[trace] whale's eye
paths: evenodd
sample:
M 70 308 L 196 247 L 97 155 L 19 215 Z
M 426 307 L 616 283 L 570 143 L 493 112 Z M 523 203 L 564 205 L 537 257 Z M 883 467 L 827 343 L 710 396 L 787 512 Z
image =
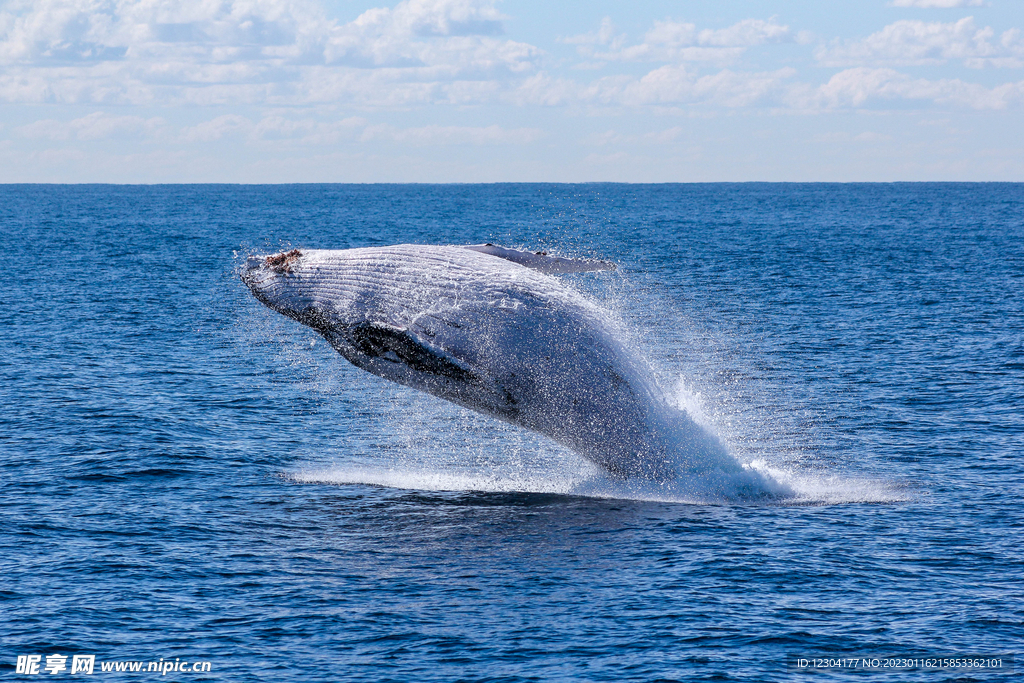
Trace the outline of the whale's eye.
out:
M 290 251 L 266 257 L 265 264 L 278 273 L 289 273 L 293 272 L 291 266 L 302 254 L 297 248 Z

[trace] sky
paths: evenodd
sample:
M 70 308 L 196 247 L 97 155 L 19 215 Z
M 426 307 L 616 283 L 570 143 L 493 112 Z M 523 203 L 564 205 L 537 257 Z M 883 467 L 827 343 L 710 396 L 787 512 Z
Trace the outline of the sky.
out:
M 516 182 L 893 181 L 1024 181 L 1024 4 L 1017 0 L 751 0 L 731 2 L 478 0 L 21 0 L 0 3 L 0 182 L 229 183 L 328 182 Z

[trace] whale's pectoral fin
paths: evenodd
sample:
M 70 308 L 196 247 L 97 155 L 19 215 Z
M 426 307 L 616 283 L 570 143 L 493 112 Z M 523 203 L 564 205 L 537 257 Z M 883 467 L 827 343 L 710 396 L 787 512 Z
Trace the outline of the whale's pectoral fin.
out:
M 464 245 L 463 248 L 494 256 L 546 273 L 552 274 L 573 273 L 616 269 L 616 264 L 607 261 L 567 258 L 550 256 L 545 252 L 532 252 L 516 250 L 497 246 L 492 244 Z
M 351 328 L 348 335 L 351 342 L 357 349 L 368 356 L 403 363 L 409 367 L 420 372 L 436 375 L 471 384 L 481 384 L 481 379 L 475 373 L 442 351 L 418 338 L 415 334 L 406 329 L 379 322 L 363 322 Z

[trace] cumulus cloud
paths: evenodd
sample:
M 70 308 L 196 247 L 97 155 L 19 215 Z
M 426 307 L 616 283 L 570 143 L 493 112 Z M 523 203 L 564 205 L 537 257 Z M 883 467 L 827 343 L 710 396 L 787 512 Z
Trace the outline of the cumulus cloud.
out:
M 318 77 L 327 68 L 334 77 L 327 91 L 344 84 L 354 100 L 369 90 L 379 90 L 382 82 L 441 85 L 433 88 L 405 88 L 406 95 L 445 100 L 449 83 L 487 80 L 498 82 L 531 71 L 542 52 L 534 46 L 502 38 L 504 18 L 489 0 L 404 0 L 392 8 L 374 8 L 345 24 L 329 19 L 313 0 L 185 0 L 166 4 L 151 0 L 42 0 L 8 4 L 0 14 L 0 100 L 21 102 L 176 103 L 314 102 L 324 90 Z
M 621 107 L 651 106 L 677 110 L 682 107 L 743 108 L 759 107 L 777 111 L 817 112 L 848 109 L 883 108 L 897 102 L 910 103 L 923 107 L 940 106 L 980 110 L 1001 110 L 1024 104 L 1024 81 L 1008 83 L 991 88 L 957 79 L 934 80 L 915 78 L 890 68 L 857 67 L 840 71 L 823 84 L 815 85 L 797 80 L 797 70 L 788 68 L 767 72 L 746 72 L 724 69 L 712 74 L 703 74 L 689 65 L 671 64 L 656 68 L 641 77 L 619 76 L 607 77 L 585 84 L 540 74 L 524 82 L 516 95 L 518 104 L 560 105 L 581 104 Z
M 552 106 L 568 104 L 587 104 L 607 106 L 659 106 L 708 105 L 732 108 L 757 105 L 769 105 L 783 100 L 788 88 L 785 82 L 797 73 L 790 68 L 769 72 L 742 72 L 725 69 L 712 74 L 703 74 L 691 66 L 680 64 L 669 64 L 657 68 L 638 78 L 629 76 L 609 76 L 584 84 L 540 74 L 524 82 L 516 94 L 516 103 Z
M 1024 66 L 1024 42 L 1018 29 L 1006 30 L 996 40 L 994 31 L 989 27 L 977 28 L 972 17 L 967 17 L 955 22 L 926 22 L 914 20 L 898 21 L 863 39 L 850 41 L 835 41 L 830 45 L 819 48 L 815 57 L 825 66 L 873 65 L 878 66 L 919 65 L 938 65 L 953 60 L 963 60 L 964 65 L 977 68 L 987 65 L 1016 68 Z
M 733 108 L 747 106 L 766 101 L 783 90 L 782 85 L 785 79 L 794 75 L 796 71 L 789 69 L 763 73 L 736 72 L 729 70 L 723 70 L 715 74 L 699 75 L 680 65 L 668 65 L 652 71 L 637 81 L 613 90 L 621 97 L 621 101 L 654 104 L 710 103 Z
M 1019 30 L 995 31 L 977 26 L 971 16 L 956 22 L 898 21 L 863 39 L 831 42 L 815 52 L 820 64 L 843 69 L 824 84 L 800 82 L 794 69 L 752 70 L 736 67 L 737 59 L 754 46 L 802 41 L 801 34 L 773 19 L 745 19 L 721 29 L 668 19 L 653 22 L 640 41 L 630 41 L 607 17 L 596 31 L 562 39 L 594 64 L 614 61 L 650 64 L 643 76 L 603 73 L 577 79 L 544 72 L 544 53 L 537 47 L 507 38 L 495 0 L 402 0 L 393 6 L 369 9 L 347 23 L 328 18 L 316 0 L 58 0 L 14 0 L 0 10 L 0 101 L 27 103 L 93 103 L 97 109 L 115 105 L 253 105 L 258 107 L 349 106 L 364 108 L 406 108 L 437 103 L 461 106 L 488 104 L 595 107 L 726 108 L 760 107 L 781 110 L 814 110 L 868 106 L 897 101 L 997 109 L 1019 103 L 1019 83 L 990 88 L 953 79 L 926 81 L 899 73 L 894 67 L 959 61 L 970 66 L 1024 67 L 1024 41 Z M 369 124 L 328 122 L 284 116 L 250 119 L 233 112 L 174 134 L 183 144 L 231 138 L 311 144 L 345 140 L 388 140 L 415 144 L 516 144 L 535 140 L 540 131 L 525 128 L 473 127 L 367 128 Z M 65 125 L 52 120 L 23 128 L 21 135 L 68 140 L 100 139 L 103 135 L 154 135 L 163 130 L 156 120 L 95 114 Z
M 158 60 L 185 63 L 226 63 L 278 56 L 288 48 L 324 32 L 326 20 L 316 5 L 290 0 L 257 0 L 213 3 L 196 0 L 162 3 L 151 0 L 41 0 L 9 3 L 0 18 L 3 34 L 0 43 L 0 60 L 7 64 L 44 65 L 65 65 L 125 61 L 144 62 Z
M 776 23 L 772 20 L 746 19 L 724 29 L 698 29 L 695 24 L 669 20 L 655 21 L 653 27 L 645 34 L 643 42 L 627 46 L 625 36 L 617 33 L 610 19 L 606 17 L 597 32 L 568 37 L 563 42 L 576 45 L 580 56 L 605 61 L 702 61 L 727 62 L 736 60 L 748 47 L 794 40 L 788 27 Z
M 843 70 L 813 92 L 813 102 L 807 102 L 806 106 L 818 106 L 826 108 L 845 108 L 866 106 L 874 102 L 890 100 L 906 100 L 951 105 L 979 110 L 1001 110 L 1020 103 L 1024 98 L 1024 81 L 1008 83 L 992 88 L 965 82 L 959 79 L 942 79 L 938 80 L 916 79 L 888 68 L 873 69 L 864 67 Z
M 351 23 L 332 27 L 324 46 L 325 61 L 330 64 L 344 64 L 361 67 L 419 67 L 431 65 L 444 65 L 486 69 L 502 67 L 515 71 L 529 68 L 529 59 L 537 54 L 536 48 L 525 44 L 493 38 L 503 34 L 502 17 L 493 6 L 476 4 L 470 0 L 405 0 L 393 8 L 377 8 L 366 11 Z

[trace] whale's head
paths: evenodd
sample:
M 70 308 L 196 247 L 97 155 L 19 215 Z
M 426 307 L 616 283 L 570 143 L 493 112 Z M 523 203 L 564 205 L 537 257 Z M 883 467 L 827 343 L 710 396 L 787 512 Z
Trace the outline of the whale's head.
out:
M 256 298 L 271 309 L 316 329 L 322 328 L 327 318 L 334 318 L 341 300 L 330 286 L 325 287 L 323 254 L 320 250 L 292 250 L 269 255 L 250 255 L 241 269 L 241 278 Z

